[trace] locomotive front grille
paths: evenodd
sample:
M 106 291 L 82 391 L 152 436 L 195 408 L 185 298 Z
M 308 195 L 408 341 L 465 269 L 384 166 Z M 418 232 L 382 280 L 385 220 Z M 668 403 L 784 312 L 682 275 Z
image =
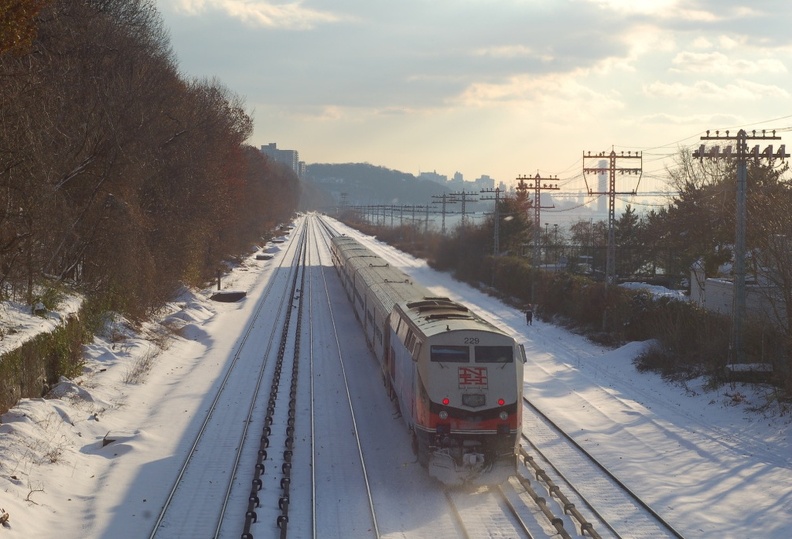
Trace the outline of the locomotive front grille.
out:
M 474 408 L 482 407 L 486 405 L 486 395 L 482 394 L 462 394 L 462 404 L 469 407 Z

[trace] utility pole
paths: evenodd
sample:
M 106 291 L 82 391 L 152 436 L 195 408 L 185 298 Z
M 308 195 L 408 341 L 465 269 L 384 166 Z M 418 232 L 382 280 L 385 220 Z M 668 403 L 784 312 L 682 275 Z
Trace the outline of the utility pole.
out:
M 451 195 L 444 193 L 441 195 L 433 195 L 432 198 L 440 200 L 434 200 L 433 203 L 438 203 L 442 204 L 442 221 L 441 232 L 444 236 L 446 229 L 445 225 L 446 207 L 449 204 L 453 204 L 458 201 Z
M 499 232 L 500 210 L 500 190 L 499 187 L 494 189 L 482 189 L 480 192 L 482 195 L 486 193 L 494 193 L 494 197 L 482 197 L 478 200 L 484 201 L 495 200 L 494 219 L 494 233 L 493 252 L 493 256 L 497 257 L 500 251 L 499 244 Z
M 533 229 L 533 249 L 532 266 L 535 272 L 540 263 L 540 254 L 541 208 L 541 190 L 559 190 L 558 184 L 542 183 L 554 180 L 557 182 L 557 177 L 543 178 L 538 173 L 532 178 L 525 176 L 517 176 L 518 181 L 517 192 L 526 192 L 532 188 L 534 192 L 534 197 L 533 206 L 534 210 Z M 535 303 L 535 297 L 536 277 L 532 280 L 531 295 L 531 304 Z M 526 181 L 531 181 L 535 182 L 533 186 L 526 185 Z M 555 206 L 544 206 L 546 210 Z
M 617 195 L 635 195 L 637 190 L 616 192 L 616 173 L 625 174 L 639 174 L 639 184 L 642 170 L 642 156 L 640 152 L 628 152 L 626 156 L 623 151 L 619 156 L 612 150 L 609 155 L 603 152 L 593 155 L 584 153 L 583 158 L 584 168 L 583 166 L 584 180 L 586 173 L 609 173 L 609 186 L 607 191 L 601 192 L 594 192 L 586 183 L 589 195 L 608 195 L 608 235 L 606 265 L 606 283 L 610 285 L 615 284 L 616 279 L 615 262 L 615 200 Z M 609 159 L 607 168 L 586 167 L 586 159 L 594 159 L 601 160 L 605 158 Z M 625 167 L 617 165 L 625 160 L 630 161 L 639 160 L 639 167 Z
M 475 193 L 467 192 L 463 189 L 461 193 L 452 193 L 451 196 L 454 197 L 454 200 L 457 201 L 461 200 L 461 207 L 462 219 L 461 223 L 463 228 L 467 225 L 466 208 L 466 202 L 468 201 L 468 197 L 472 197 L 475 196 Z M 476 202 L 476 199 L 471 199 L 470 202 Z M 456 197 L 462 197 L 460 198 Z
M 758 144 L 749 152 L 747 140 L 780 140 L 773 130 L 770 136 L 763 130 L 758 136 L 754 130 L 750 136 L 742 129 L 734 136 L 727 130 L 723 136 L 718 130 L 713 137 L 708 130 L 701 140 L 736 141 L 736 151 L 732 151 L 732 145 L 726 146 L 721 154 L 719 145 L 707 150 L 703 143 L 699 149 L 693 152 L 693 157 L 701 160 L 705 158 L 735 160 L 737 167 L 736 190 L 736 213 L 734 283 L 732 342 L 733 363 L 746 363 L 743 341 L 743 324 L 746 312 L 746 279 L 745 258 L 746 252 L 745 237 L 746 233 L 747 181 L 747 163 L 749 156 L 757 162 L 764 158 L 771 162 L 775 159 L 784 159 L 791 156 L 785 152 L 785 145 L 780 145 L 778 152 L 774 155 L 772 144 L 760 153 Z

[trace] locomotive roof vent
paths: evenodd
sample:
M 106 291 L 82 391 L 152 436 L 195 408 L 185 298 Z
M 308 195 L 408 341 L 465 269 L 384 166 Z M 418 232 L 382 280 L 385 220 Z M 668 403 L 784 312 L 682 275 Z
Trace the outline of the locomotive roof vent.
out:
M 468 308 L 445 297 L 425 297 L 424 299 L 407 303 L 407 307 L 411 309 L 416 309 L 420 312 L 444 310 L 449 310 L 463 312 L 468 312 Z
M 468 314 L 454 313 L 434 313 L 436 314 L 431 314 L 425 317 L 428 320 L 474 320 L 473 316 Z

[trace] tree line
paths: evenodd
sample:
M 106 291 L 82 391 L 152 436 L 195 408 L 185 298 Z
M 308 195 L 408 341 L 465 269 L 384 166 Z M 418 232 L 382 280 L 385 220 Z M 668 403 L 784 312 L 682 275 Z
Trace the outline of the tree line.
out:
M 201 285 L 214 275 L 222 261 L 249 249 L 279 222 L 289 218 L 299 202 L 299 181 L 291 171 L 268 160 L 259 150 L 245 143 L 254 128 L 241 99 L 216 80 L 193 80 L 181 76 L 162 19 L 151 0 L 0 0 L 0 273 L 0 293 L 4 299 L 24 300 L 32 304 L 46 287 L 65 282 L 77 284 L 88 297 L 132 317 L 142 317 L 161 306 L 181 283 Z

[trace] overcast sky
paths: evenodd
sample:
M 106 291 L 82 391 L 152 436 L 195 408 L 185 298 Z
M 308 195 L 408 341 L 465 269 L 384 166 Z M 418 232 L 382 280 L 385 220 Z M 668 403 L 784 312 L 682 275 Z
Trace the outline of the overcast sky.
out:
M 458 171 L 471 181 L 484 173 L 512 185 L 517 175 L 558 175 L 564 188 L 583 187 L 583 152 L 642 151 L 644 175 L 640 189 L 661 190 L 660 177 L 680 145 L 698 145 L 706 129 L 788 129 L 792 124 L 792 3 L 785 0 L 392 0 L 157 0 L 183 74 L 187 77 L 215 77 L 244 100 L 256 124 L 250 143 L 257 146 L 276 141 L 279 148 L 298 150 L 305 163 L 366 162 L 415 174 L 434 170 L 449 177 Z M 792 132 L 779 132 L 785 142 L 792 147 Z

